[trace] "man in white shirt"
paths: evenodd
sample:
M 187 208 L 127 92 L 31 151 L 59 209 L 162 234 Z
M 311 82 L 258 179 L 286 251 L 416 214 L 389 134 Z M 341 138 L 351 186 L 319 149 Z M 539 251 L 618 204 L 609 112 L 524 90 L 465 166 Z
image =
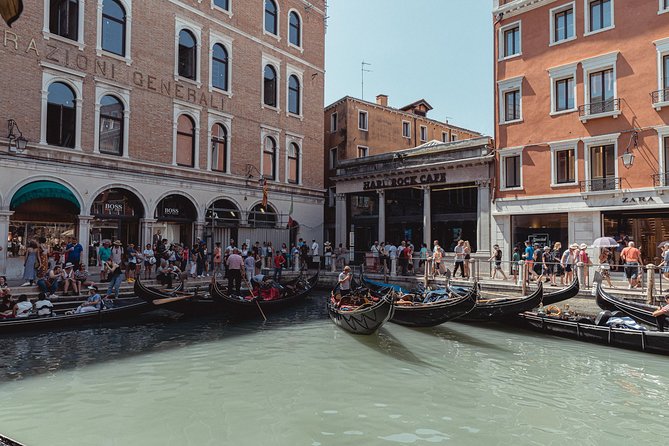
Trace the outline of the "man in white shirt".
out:
M 390 273 L 391 277 L 396 275 L 397 265 L 397 247 L 392 243 L 388 243 L 386 246 L 386 251 L 387 251 L 390 263 Z
M 343 272 L 339 275 L 338 279 L 338 283 L 342 294 L 348 294 L 351 288 L 352 275 L 350 266 L 345 266 Z
M 316 239 L 312 240 L 311 250 L 312 260 L 312 267 L 314 268 L 318 268 L 320 264 L 319 249 L 319 244 L 314 240 Z
M 45 317 L 53 315 L 53 305 L 51 301 L 47 297 L 46 293 L 39 293 L 38 299 L 34 305 L 34 309 L 38 316 Z
M 373 245 L 371 246 L 370 251 L 372 255 L 374 262 L 374 267 L 377 272 L 379 268 L 380 254 L 379 242 L 375 241 Z

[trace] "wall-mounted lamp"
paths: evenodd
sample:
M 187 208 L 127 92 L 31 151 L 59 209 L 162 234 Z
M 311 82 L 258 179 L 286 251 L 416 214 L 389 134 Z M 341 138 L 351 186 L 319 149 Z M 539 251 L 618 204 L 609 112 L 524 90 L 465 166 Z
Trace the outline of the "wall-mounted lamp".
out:
M 624 167 L 629 169 L 633 166 L 635 155 L 630 151 L 630 147 L 633 145 L 634 148 L 638 148 L 638 132 L 634 131 L 627 146 L 625 151 L 621 157 Z
M 246 177 L 247 183 L 248 185 L 248 180 L 252 179 L 254 176 L 254 172 L 259 175 L 258 183 L 260 187 L 264 186 L 265 182 L 264 176 L 262 174 L 254 165 L 250 164 L 246 164 Z
M 28 141 L 23 135 L 14 119 L 8 119 L 8 151 L 15 153 L 21 153 L 26 149 Z

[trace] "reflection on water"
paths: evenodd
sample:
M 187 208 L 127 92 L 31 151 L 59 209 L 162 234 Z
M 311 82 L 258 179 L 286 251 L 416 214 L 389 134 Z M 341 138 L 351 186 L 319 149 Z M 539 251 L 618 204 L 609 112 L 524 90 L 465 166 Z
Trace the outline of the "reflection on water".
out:
M 1 339 L 0 359 L 0 431 L 31 445 L 379 445 L 448 443 L 461 445 L 500 444 L 620 444 L 629 440 L 644 445 L 667 433 L 667 358 L 538 336 L 502 327 L 450 323 L 430 329 L 414 329 L 388 324 L 376 335 L 364 337 L 350 335 L 330 323 L 322 304 L 325 293 L 304 307 L 269 317 L 268 322 L 229 323 L 213 317 L 203 320 L 162 320 L 128 327 L 92 329 Z

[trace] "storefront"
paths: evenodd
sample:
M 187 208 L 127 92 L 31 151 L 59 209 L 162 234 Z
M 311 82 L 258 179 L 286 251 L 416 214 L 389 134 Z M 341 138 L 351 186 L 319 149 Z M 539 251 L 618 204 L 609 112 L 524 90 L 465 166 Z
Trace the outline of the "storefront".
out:
M 225 199 L 219 199 L 210 205 L 206 213 L 206 224 L 204 234 L 205 241 L 213 246 L 213 241 L 219 241 L 223 244 L 227 244 L 231 238 L 238 241 L 238 231 L 241 221 L 241 214 L 239 209 L 232 201 Z
M 190 246 L 193 241 L 194 225 L 197 221 L 197 211 L 193 203 L 187 198 L 181 195 L 173 194 L 162 199 L 158 204 L 154 213 L 156 221 L 154 225 L 154 232 L 160 228 L 162 236 L 171 242 L 183 243 Z
M 140 219 L 144 217 L 144 208 L 136 195 L 128 190 L 120 188 L 110 188 L 99 194 L 94 201 L 91 208 L 91 214 L 93 218 L 90 223 L 90 243 L 96 247 L 103 240 L 120 240 L 125 246 L 129 243 L 140 244 Z
M 528 240 L 533 244 L 538 243 L 541 247 L 548 246 L 552 247 L 559 241 L 564 249 L 569 245 L 568 224 L 568 213 L 556 213 L 554 214 L 536 214 L 518 215 L 512 216 L 511 222 L 512 232 L 512 247 L 518 247 L 521 252 L 525 247 L 524 242 Z
M 652 212 L 605 212 L 602 214 L 603 224 L 603 232 L 604 236 L 608 236 L 624 242 L 633 241 L 641 251 L 645 263 L 653 263 L 657 265 L 661 261 L 661 252 L 657 245 L 664 241 L 669 241 L 669 209 L 665 210 L 656 210 Z

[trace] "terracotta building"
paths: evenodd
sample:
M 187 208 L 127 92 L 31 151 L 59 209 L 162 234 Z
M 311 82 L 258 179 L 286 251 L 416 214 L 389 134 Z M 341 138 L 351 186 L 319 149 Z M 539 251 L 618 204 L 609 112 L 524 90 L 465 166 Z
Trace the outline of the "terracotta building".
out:
M 328 197 L 325 210 L 326 239 L 352 247 L 357 250 L 366 250 L 374 240 L 392 239 L 396 244 L 401 238 L 411 238 L 416 242 L 421 242 L 425 236 L 430 237 L 431 224 L 425 230 L 423 204 L 425 195 L 420 189 L 399 185 L 368 188 L 363 189 L 363 178 L 372 178 L 372 172 L 364 170 L 369 168 L 378 170 L 375 166 L 388 160 L 388 154 L 394 154 L 398 158 L 409 154 L 420 157 L 426 161 L 438 153 L 441 160 L 430 166 L 436 172 L 446 168 L 445 160 L 453 161 L 453 155 L 442 155 L 443 151 L 466 153 L 473 147 L 482 151 L 475 156 L 484 158 L 481 164 L 486 172 L 486 148 L 491 143 L 479 133 L 429 118 L 428 113 L 432 108 L 428 102 L 422 99 L 401 108 L 388 106 L 388 95 L 378 95 L 374 103 L 347 96 L 326 107 L 324 116 L 325 156 L 324 174 Z M 416 208 L 411 210 L 411 219 L 392 214 L 395 201 L 394 194 L 401 194 L 403 202 L 415 204 Z M 359 213 L 355 208 L 361 200 L 367 203 L 376 203 L 371 207 L 376 209 L 375 220 L 355 219 Z M 462 199 L 468 201 L 468 212 L 476 214 L 477 204 L 477 186 L 472 182 L 472 192 L 464 194 Z M 449 184 L 470 180 L 459 174 L 457 180 L 450 176 L 439 181 L 424 182 L 426 187 Z M 378 209 L 384 209 L 387 200 L 390 220 L 379 218 Z M 462 145 L 457 142 L 479 138 L 476 143 Z M 414 152 L 409 150 L 420 146 L 431 149 Z M 446 227 L 440 227 L 435 233 L 447 232 Z M 398 165 L 396 174 L 402 175 L 402 168 Z M 471 215 L 461 215 L 462 219 L 471 219 Z M 393 168 L 383 175 L 391 175 Z M 397 225 L 398 218 L 404 223 Z M 418 166 L 412 162 L 413 169 Z
M 630 1 L 612 0 L 509 0 L 495 2 L 493 14 L 495 51 L 495 140 L 497 151 L 497 174 L 493 209 L 492 241 L 501 245 L 505 254 L 510 256 L 511 248 L 528 239 L 544 244 L 581 242 L 590 243 L 599 236 L 627 237 L 640 243 L 646 261 L 658 255 L 657 244 L 669 238 L 669 199 L 667 195 L 669 160 L 669 5 L 665 0 Z
M 10 27 L 0 21 L 0 69 L 4 86 L 0 92 L 0 121 L 9 123 L 9 132 L 0 136 L 0 246 L 7 248 L 7 239 L 26 241 L 42 234 L 51 244 L 75 234 L 86 248 L 104 238 L 144 244 L 160 229 L 169 240 L 192 243 L 196 237 L 227 243 L 228 239 L 288 242 L 287 217 L 301 223 L 301 236 L 318 238 L 322 234 L 323 172 L 320 168 L 323 143 L 323 120 L 325 0 L 184 0 L 40 0 L 24 3 L 23 15 Z

